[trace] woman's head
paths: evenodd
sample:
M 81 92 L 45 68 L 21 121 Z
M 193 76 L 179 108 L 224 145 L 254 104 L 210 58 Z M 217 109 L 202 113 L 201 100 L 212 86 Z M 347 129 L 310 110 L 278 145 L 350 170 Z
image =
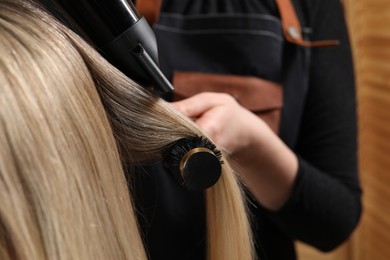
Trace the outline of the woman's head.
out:
M 203 134 L 194 124 L 180 115 L 167 103 L 144 90 L 113 67 L 79 37 L 28 1 L 20 0 L 0 0 L 0 209 L 0 259 L 145 259 L 146 255 L 142 243 L 123 172 L 122 165 L 139 163 L 158 156 L 169 144 L 183 137 Z M 220 181 L 206 192 L 207 207 L 209 259 L 241 258 L 249 260 L 252 256 L 252 245 L 249 224 L 241 191 L 233 174 L 226 162 Z

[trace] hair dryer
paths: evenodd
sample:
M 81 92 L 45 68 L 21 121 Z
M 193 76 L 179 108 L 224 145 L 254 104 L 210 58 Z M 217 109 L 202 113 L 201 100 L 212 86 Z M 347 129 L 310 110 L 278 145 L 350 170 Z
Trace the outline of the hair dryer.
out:
M 163 93 L 169 93 L 173 91 L 173 87 L 158 67 L 158 56 L 156 39 L 153 31 L 145 19 L 137 11 L 131 0 L 41 0 L 42 3 L 60 19 L 71 28 L 75 30 L 88 41 L 95 46 L 98 51 L 111 63 L 128 76 L 139 83 L 145 85 L 151 84 Z

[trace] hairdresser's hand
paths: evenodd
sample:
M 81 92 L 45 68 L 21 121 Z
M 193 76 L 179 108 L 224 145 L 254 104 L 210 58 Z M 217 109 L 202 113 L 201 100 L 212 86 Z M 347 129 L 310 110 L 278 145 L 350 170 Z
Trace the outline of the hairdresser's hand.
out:
M 236 161 L 240 170 L 241 177 L 257 200 L 264 206 L 271 210 L 278 210 L 286 201 L 290 195 L 297 171 L 298 165 L 296 156 L 279 138 L 268 126 L 265 122 L 248 110 L 239 105 L 234 98 L 227 94 L 215 93 L 202 93 L 183 100 L 171 104 L 181 112 L 195 121 L 212 140 L 223 153 Z
M 263 121 L 259 119 L 252 113 L 238 104 L 234 98 L 228 94 L 214 93 L 202 93 L 178 102 L 171 103 L 185 115 L 193 119 L 222 151 L 228 156 L 236 155 L 242 150 L 251 145 L 253 136 L 258 134 L 259 131 L 265 131 L 269 132 L 268 126 Z

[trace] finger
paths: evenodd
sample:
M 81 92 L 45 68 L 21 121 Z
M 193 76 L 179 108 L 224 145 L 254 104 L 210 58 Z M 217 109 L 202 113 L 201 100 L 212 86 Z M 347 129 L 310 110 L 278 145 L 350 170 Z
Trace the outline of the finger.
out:
M 218 135 L 219 131 L 218 130 L 218 123 L 212 115 L 209 116 L 208 113 L 205 113 L 195 121 L 195 122 L 211 140 L 215 140 Z
M 235 100 L 231 96 L 223 93 L 212 93 L 204 92 L 206 93 L 201 93 L 180 101 L 174 102 L 171 104 L 184 114 L 189 117 L 200 117 L 201 115 L 217 106 L 225 104 Z

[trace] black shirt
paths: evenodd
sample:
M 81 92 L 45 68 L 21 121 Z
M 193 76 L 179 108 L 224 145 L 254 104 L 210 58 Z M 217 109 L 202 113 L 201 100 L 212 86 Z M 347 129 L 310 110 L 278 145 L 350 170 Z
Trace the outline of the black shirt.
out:
M 171 79 L 176 70 L 256 76 L 280 83 L 284 89 L 284 101 L 279 136 L 299 157 L 299 168 L 292 196 L 279 212 L 270 212 L 251 199 L 249 205 L 254 218 L 254 229 L 258 253 L 263 260 L 295 259 L 294 240 L 298 239 L 325 251 L 333 249 L 347 239 L 357 224 L 361 212 L 360 189 L 357 170 L 357 143 L 354 78 L 350 47 L 341 4 L 338 0 L 297 0 L 293 2 L 304 28 L 305 36 L 311 40 L 338 39 L 341 45 L 329 47 L 305 48 L 287 42 L 283 35 L 278 10 L 273 0 L 196 0 L 164 0 L 161 9 L 160 19 L 153 27 L 157 37 L 162 71 Z M 156 161 L 135 172 L 134 190 L 139 219 L 151 259 L 205 259 L 205 227 L 203 194 L 195 192 L 190 192 L 178 185 L 172 176 Z

